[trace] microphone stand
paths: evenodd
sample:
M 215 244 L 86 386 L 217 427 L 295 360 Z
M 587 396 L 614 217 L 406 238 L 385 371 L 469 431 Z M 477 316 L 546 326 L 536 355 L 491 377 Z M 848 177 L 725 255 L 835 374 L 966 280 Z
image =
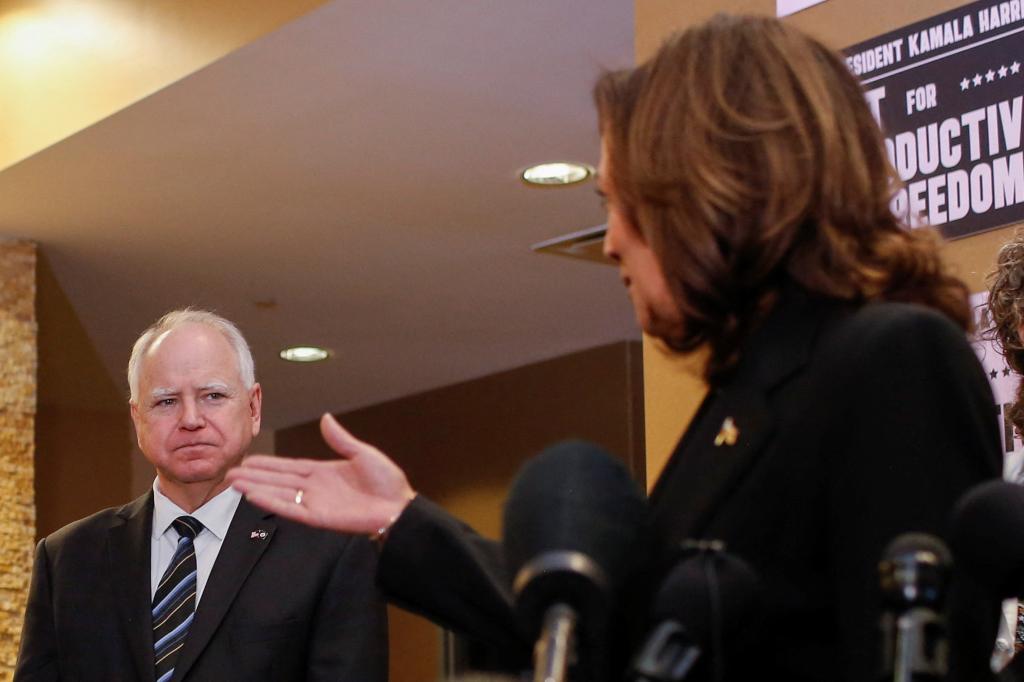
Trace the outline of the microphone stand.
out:
M 541 632 L 534 649 L 534 682 L 564 682 L 566 676 L 574 646 L 574 637 L 577 620 L 576 612 L 570 607 L 559 602 L 547 610 Z
M 948 671 L 948 638 L 946 622 L 942 612 L 951 561 L 948 548 L 936 537 L 919 533 L 906 533 L 893 540 L 886 549 L 879 564 L 880 587 L 886 608 L 882 622 L 883 639 L 882 678 L 888 682 L 942 682 Z
M 577 627 L 581 621 L 586 628 L 595 628 L 603 616 L 606 600 L 611 591 L 611 584 L 606 572 L 589 557 L 579 552 L 562 550 L 555 550 L 540 554 L 521 568 L 514 581 L 514 590 L 518 597 L 519 606 L 535 612 L 548 598 L 550 605 L 543 610 L 542 628 L 534 646 L 534 682 L 566 682 L 569 666 L 577 662 Z M 556 600 L 549 598 L 557 594 Z M 592 656 L 599 652 L 591 651 Z

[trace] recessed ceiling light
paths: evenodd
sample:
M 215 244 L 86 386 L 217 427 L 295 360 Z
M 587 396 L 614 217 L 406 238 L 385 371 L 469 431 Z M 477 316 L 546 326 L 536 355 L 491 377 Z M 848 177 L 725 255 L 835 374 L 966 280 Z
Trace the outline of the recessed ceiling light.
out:
M 533 166 L 522 171 L 521 176 L 523 182 L 530 186 L 557 187 L 577 184 L 587 180 L 595 173 L 594 168 L 586 164 L 570 162 L 551 162 Z
M 314 362 L 326 360 L 331 356 L 331 351 L 323 348 L 311 346 L 294 346 L 282 350 L 279 355 L 283 360 L 294 362 Z

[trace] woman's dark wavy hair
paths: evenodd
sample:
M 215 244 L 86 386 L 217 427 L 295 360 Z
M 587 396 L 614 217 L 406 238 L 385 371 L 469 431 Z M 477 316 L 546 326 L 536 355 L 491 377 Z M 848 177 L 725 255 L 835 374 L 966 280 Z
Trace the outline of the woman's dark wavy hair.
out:
M 819 296 L 857 303 L 880 299 L 916 302 L 941 310 L 966 330 L 972 323 L 965 284 L 948 273 L 938 254 L 938 239 L 928 231 L 908 231 L 889 206 L 898 184 L 877 125 L 865 101 L 861 86 L 836 53 L 802 33 L 771 18 L 718 15 L 709 21 L 672 36 L 650 60 L 636 68 L 603 74 L 593 90 L 610 171 L 609 185 L 661 262 L 684 322 L 682 337 L 664 340 L 675 350 L 686 351 L 708 344 L 710 355 L 704 377 L 713 382 L 736 365 L 743 341 L 766 314 L 780 287 L 789 281 Z
M 1020 375 L 1024 374 L 1024 346 L 1019 331 L 1024 320 L 1024 231 L 1018 231 L 1012 240 L 1002 246 L 997 256 L 995 270 L 988 275 L 989 289 L 987 324 L 982 331 L 982 337 L 994 341 L 1010 368 Z M 1018 386 L 1016 398 L 1007 415 L 1018 433 L 1024 433 L 1024 380 Z

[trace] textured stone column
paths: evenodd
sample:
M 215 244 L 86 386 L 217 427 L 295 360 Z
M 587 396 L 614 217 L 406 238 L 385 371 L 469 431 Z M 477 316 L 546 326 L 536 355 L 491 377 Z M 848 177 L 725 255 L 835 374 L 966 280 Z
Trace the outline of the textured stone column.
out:
M 12 680 L 30 576 L 35 530 L 34 483 L 34 425 L 36 410 L 37 329 L 35 314 L 35 285 L 36 247 L 30 242 L 0 240 L 0 681 Z

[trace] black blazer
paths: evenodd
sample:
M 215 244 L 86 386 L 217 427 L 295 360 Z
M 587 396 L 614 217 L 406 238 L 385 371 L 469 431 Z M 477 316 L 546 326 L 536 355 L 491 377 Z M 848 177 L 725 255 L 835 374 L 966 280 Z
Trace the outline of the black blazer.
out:
M 651 493 L 649 514 L 654 542 L 622 608 L 628 612 L 622 622 L 642 623 L 653 593 L 688 539 L 716 539 L 758 571 L 765 593 L 760 631 L 746 650 L 729 658 L 727 679 L 748 679 L 744 664 L 752 663 L 759 679 L 876 681 L 880 663 L 878 560 L 888 542 L 901 532 L 915 531 L 944 536 L 954 502 L 971 486 L 1001 474 L 1001 457 L 993 399 L 985 376 L 962 332 L 940 314 L 916 305 L 877 303 L 855 308 L 790 291 L 744 347 L 740 367 L 709 393 Z M 517 633 L 509 607 L 511 597 L 498 546 L 485 543 L 428 502 L 417 499 L 395 525 L 381 556 L 380 583 L 397 601 L 528 661 L 528 646 Z M 964 576 L 952 600 L 956 607 L 957 679 L 985 679 L 998 619 L 998 604 Z M 735 444 L 714 444 L 728 417 L 736 427 Z M 622 640 L 635 647 L 647 625 L 636 625 Z M 400 566 L 418 565 L 414 577 Z
M 384 682 L 387 678 L 386 612 L 373 582 L 376 554 L 366 538 L 345 536 L 308 528 L 264 512 L 241 500 L 199 603 L 195 619 L 175 669 L 173 681 L 313 681 Z M 84 680 L 153 682 L 154 674 L 150 587 L 151 530 L 153 505 L 151 492 L 120 508 L 105 510 L 69 525 L 44 539 L 38 545 L 15 679 L 19 682 Z

